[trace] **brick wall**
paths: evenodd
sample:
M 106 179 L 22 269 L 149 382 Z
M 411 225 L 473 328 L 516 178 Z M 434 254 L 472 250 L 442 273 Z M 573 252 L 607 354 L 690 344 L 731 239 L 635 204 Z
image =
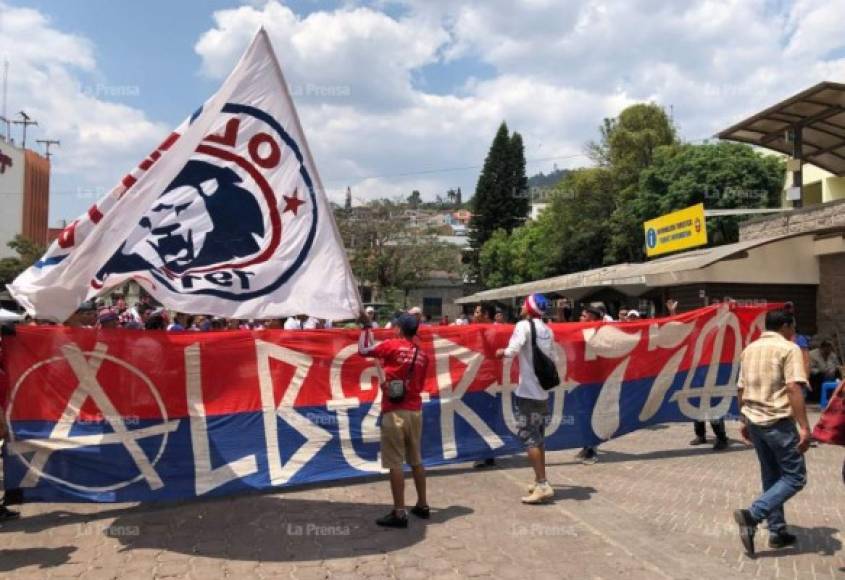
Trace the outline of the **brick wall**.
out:
M 836 227 L 845 226 L 845 200 L 839 200 L 812 207 L 799 209 L 783 214 L 752 219 L 740 224 L 739 239 L 743 241 L 792 233 L 800 233 Z
M 829 337 L 833 337 L 834 331 L 838 331 L 840 340 L 845 350 L 845 254 L 832 254 L 819 257 L 820 275 L 820 284 L 818 289 L 817 302 L 819 333 Z

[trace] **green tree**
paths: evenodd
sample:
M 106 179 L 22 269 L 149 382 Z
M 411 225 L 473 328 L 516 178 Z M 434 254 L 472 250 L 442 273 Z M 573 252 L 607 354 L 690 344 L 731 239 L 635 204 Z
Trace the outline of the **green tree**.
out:
M 36 262 L 45 252 L 45 248 L 20 235 L 16 235 L 13 239 L 7 243 L 7 246 L 16 252 L 19 257 L 9 257 L 0 259 L 0 288 L 4 288 L 6 284 L 12 283 L 16 277 Z
M 639 103 L 626 108 L 614 119 L 605 119 L 600 129 L 600 142 L 588 144 L 588 153 L 597 163 L 610 171 L 616 192 L 611 223 L 613 233 L 605 250 L 604 262 L 610 264 L 629 261 L 639 261 L 644 258 L 641 230 L 641 224 L 632 213 L 631 207 L 639 186 L 640 173 L 652 164 L 657 151 L 662 147 L 676 145 L 678 141 L 675 127 L 663 109 L 654 103 Z
M 407 199 L 409 206 L 413 209 L 417 209 L 422 201 L 420 192 L 417 190 L 413 190 L 411 194 L 409 195 Z
M 392 301 L 398 294 L 400 303 L 404 304 L 409 291 L 429 278 L 433 271 L 444 271 L 462 274 L 460 259 L 460 249 L 456 246 L 438 241 L 434 235 L 423 234 L 411 228 L 408 219 L 402 215 L 406 206 L 389 200 L 377 200 L 356 208 L 348 216 L 343 212 L 336 212 L 338 227 L 348 253 L 353 272 L 360 284 L 368 284 L 373 288 L 373 301 Z
M 549 196 L 549 205 L 540 215 L 538 219 L 508 233 L 498 229 L 482 248 L 479 260 L 481 273 L 487 288 L 525 282 L 545 277 L 598 267 L 602 264 L 604 249 L 610 237 L 609 219 L 613 209 L 613 190 L 610 172 L 604 168 L 588 168 L 571 171 Z
M 512 176 L 512 194 L 509 200 L 510 205 L 511 229 L 521 226 L 528 215 L 530 208 L 530 200 L 523 141 L 520 133 L 514 132 L 511 136 L 509 147 L 509 171 Z
M 500 228 L 509 233 L 523 223 L 528 212 L 527 179 L 525 175 L 524 148 L 521 135 L 517 133 L 509 134 L 507 126 L 503 121 L 499 128 L 489 150 L 477 183 L 476 190 L 471 203 L 472 218 L 470 222 L 469 240 L 471 248 L 470 259 L 473 277 L 483 282 L 478 264 L 478 253 L 486 241 Z
M 702 202 L 707 209 L 761 208 L 778 207 L 786 170 L 781 158 L 756 152 L 748 145 L 725 142 L 697 145 L 689 144 L 659 150 L 651 166 L 642 172 L 639 187 L 631 208 L 636 220 L 640 222 Z M 740 217 L 731 216 L 720 218 L 708 218 L 708 235 L 711 245 L 737 242 Z M 639 228 L 639 244 L 644 245 L 643 230 Z

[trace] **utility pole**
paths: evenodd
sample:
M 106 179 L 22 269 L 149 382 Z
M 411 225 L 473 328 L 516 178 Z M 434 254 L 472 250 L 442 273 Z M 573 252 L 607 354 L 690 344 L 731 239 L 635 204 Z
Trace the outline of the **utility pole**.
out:
M 11 124 L 7 116 L 7 95 L 8 73 L 9 65 L 8 60 L 4 60 L 3 86 L 2 87 L 2 110 L 0 110 L 0 121 L 6 124 L 5 141 L 10 143 L 11 137 L 10 128 Z
M 24 111 L 20 111 L 21 120 L 17 121 L 12 121 L 12 124 L 21 125 L 23 126 L 22 139 L 22 148 L 26 148 L 26 141 L 27 127 L 31 125 L 36 127 L 38 124 L 37 122 L 32 120 Z
M 45 156 L 49 162 L 52 154 L 50 152 L 50 146 L 53 145 L 60 146 L 60 140 L 43 139 L 45 140 L 36 140 L 36 142 L 44 145 L 45 149 Z

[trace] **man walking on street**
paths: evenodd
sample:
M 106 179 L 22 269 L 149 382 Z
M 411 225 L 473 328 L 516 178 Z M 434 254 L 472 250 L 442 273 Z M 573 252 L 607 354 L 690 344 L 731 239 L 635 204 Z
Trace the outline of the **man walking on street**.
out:
M 588 446 L 581 449 L 576 455 L 576 459 L 580 460 L 583 465 L 595 465 L 598 461 L 597 446 Z M 591 305 L 586 307 L 581 311 L 579 321 L 582 322 L 599 322 L 603 320 L 605 313 L 597 307 Z
M 496 351 L 497 358 L 519 356 L 519 383 L 514 393 L 515 415 L 518 430 L 517 435 L 525 447 L 535 475 L 535 482 L 528 487 L 529 495 L 522 498 L 522 503 L 533 504 L 545 503 L 554 497 L 554 491 L 546 479 L 544 433 L 550 417 L 548 402 L 549 393 L 540 386 L 534 370 L 533 360 L 532 331 L 536 337 L 537 347 L 550 359 L 555 360 L 554 337 L 551 330 L 541 319 L 547 308 L 547 300 L 541 294 L 533 294 L 526 298 L 521 311 L 523 319 L 517 323 L 507 347 Z
M 408 519 L 405 508 L 405 480 L 403 464 L 407 462 L 411 467 L 418 500 L 411 513 L 423 519 L 431 517 L 426 497 L 426 483 L 420 448 L 422 425 L 421 398 L 429 357 L 422 351 L 416 338 L 419 322 L 417 317 L 409 313 L 403 313 L 397 319 L 395 325 L 397 337 L 374 345 L 367 315 L 362 313 L 360 320 L 362 329 L 359 339 L 358 351 L 362 356 L 379 358 L 386 377 L 382 389 L 381 442 L 382 466 L 389 470 L 390 483 L 394 506 L 390 513 L 375 522 L 380 526 L 398 528 L 408 528 Z
M 810 444 L 810 430 L 801 388 L 807 381 L 801 348 L 793 342 L 795 331 L 795 320 L 792 314 L 783 310 L 774 310 L 766 313 L 765 332 L 742 352 L 738 388 L 738 402 L 743 422 L 741 433 L 744 440 L 754 445 L 761 467 L 763 492 L 748 509 L 734 510 L 734 519 L 739 525 L 740 537 L 747 554 L 753 557 L 755 553 L 754 538 L 757 524 L 768 519 L 769 547 L 780 548 L 794 544 L 797 537 L 787 532 L 783 506 L 785 502 L 802 489 L 807 481 L 804 453 Z

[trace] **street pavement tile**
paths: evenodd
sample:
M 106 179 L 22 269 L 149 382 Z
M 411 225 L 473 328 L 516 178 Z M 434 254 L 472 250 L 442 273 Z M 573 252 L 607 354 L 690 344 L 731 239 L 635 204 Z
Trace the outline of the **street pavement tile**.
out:
M 743 554 L 731 510 L 748 506 L 760 492 L 759 467 L 753 451 L 739 442 L 736 424 L 728 424 L 733 443 L 727 451 L 715 452 L 708 446 L 689 447 L 691 424 L 659 425 L 600 445 L 598 464 L 586 467 L 574 459 L 575 449 L 548 453 L 548 474 L 556 495 L 549 505 L 525 506 L 519 501 L 533 475 L 523 455 L 500 458 L 495 469 L 478 470 L 465 463 L 429 470 L 428 487 L 433 518 L 426 521 L 411 517 L 408 530 L 384 530 L 373 522 L 391 508 L 387 481 L 373 478 L 211 500 L 151 505 L 34 504 L 21 506 L 22 520 L 0 525 L 0 578 L 186 578 L 401 579 L 462 578 L 543 579 L 622 578 L 626 580 L 782 578 L 798 580 L 845 579 L 845 555 L 842 544 L 845 521 L 845 486 L 840 475 L 845 449 L 821 445 L 807 452 L 809 485 L 787 504 L 787 520 L 799 539 L 797 547 L 769 550 L 764 526 L 757 534 L 758 557 L 752 560 Z M 409 479 L 408 502 L 416 500 Z

